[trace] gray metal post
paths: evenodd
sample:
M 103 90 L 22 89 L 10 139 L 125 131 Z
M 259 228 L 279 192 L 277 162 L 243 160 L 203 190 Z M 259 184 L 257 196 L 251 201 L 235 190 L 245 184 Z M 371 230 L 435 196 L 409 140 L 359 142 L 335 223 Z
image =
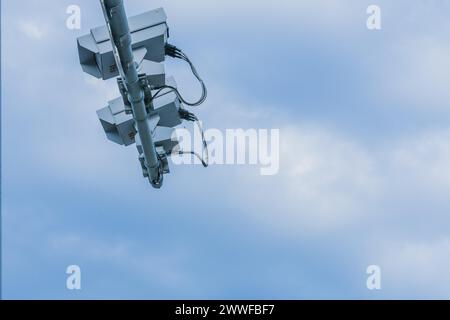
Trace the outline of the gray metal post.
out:
M 131 36 L 127 18 L 122 0 L 101 0 L 104 11 L 106 21 L 110 34 L 117 65 L 128 92 L 128 99 L 131 105 L 139 136 L 142 143 L 143 152 L 145 159 L 145 164 L 148 170 L 150 183 L 155 187 L 160 187 L 162 182 L 162 175 L 159 170 L 160 165 L 147 118 L 147 113 L 144 101 L 144 92 L 139 82 L 137 66 L 134 60 L 131 44 Z

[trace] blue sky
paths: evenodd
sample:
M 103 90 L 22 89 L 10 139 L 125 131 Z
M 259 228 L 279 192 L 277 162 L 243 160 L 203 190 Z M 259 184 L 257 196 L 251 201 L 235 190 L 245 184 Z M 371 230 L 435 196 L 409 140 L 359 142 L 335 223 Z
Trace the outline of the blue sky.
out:
M 162 299 L 265 298 L 287 299 L 334 298 L 450 298 L 450 108 L 450 44 L 450 4 L 446 1 L 285 0 L 271 1 L 242 0 L 214 1 L 125 1 L 128 15 L 164 6 L 171 31 L 171 42 L 182 48 L 192 59 L 209 87 L 209 99 L 197 112 L 207 128 L 279 128 L 281 140 L 280 173 L 275 176 L 259 176 L 259 168 L 250 166 L 173 166 L 162 190 L 152 190 L 141 174 L 134 147 L 124 148 L 107 141 L 94 112 L 119 94 L 113 79 L 104 83 L 83 73 L 77 61 L 76 38 L 104 21 L 97 1 L 27 1 L 27 5 L 14 1 L 2 2 L 2 238 L 3 298 L 103 299 L 108 298 Z M 185 65 L 168 59 L 167 72 L 175 76 L 183 93 L 193 99 L 200 91 Z M 82 269 L 82 291 L 67 291 L 65 268 L 74 263 Z M 382 290 L 370 292 L 366 287 L 366 268 L 374 263 L 382 269 Z M 74 31 L 65 28 L 67 5 L 78 4 L 82 11 L 82 29 Z M 382 31 L 368 31 L 366 9 L 372 3 L 382 7 Z

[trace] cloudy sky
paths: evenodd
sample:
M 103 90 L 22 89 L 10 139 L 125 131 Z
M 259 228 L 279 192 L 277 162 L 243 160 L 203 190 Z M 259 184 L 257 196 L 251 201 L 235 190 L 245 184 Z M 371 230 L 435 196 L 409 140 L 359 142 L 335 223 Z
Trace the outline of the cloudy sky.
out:
M 258 166 L 173 166 L 162 190 L 153 190 L 141 174 L 134 147 L 124 148 L 107 141 L 94 112 L 119 94 L 113 79 L 103 83 L 83 73 L 78 62 L 76 39 L 104 21 L 97 1 L 23 1 L 2 1 L 2 286 L 4 298 L 28 298 L 89 299 L 94 298 L 177 299 L 274 298 L 278 299 L 343 298 L 450 298 L 450 41 L 450 2 L 438 0 L 390 1 L 343 0 L 211 1 L 201 0 L 125 1 L 129 16 L 159 7 L 166 8 L 172 41 L 191 57 L 209 87 L 209 97 L 205 105 L 196 111 L 206 128 L 280 129 L 280 173 L 273 176 L 260 176 Z M 183 94 L 194 99 L 200 91 L 185 64 L 168 59 L 167 72 L 175 76 Z M 66 290 L 66 267 L 75 263 L 82 269 L 82 291 Z M 366 8 L 373 3 L 382 8 L 382 31 L 368 31 Z M 66 29 L 66 8 L 73 3 L 81 7 L 81 30 Z M 382 271 L 382 290 L 367 290 L 367 266 L 378 265 Z

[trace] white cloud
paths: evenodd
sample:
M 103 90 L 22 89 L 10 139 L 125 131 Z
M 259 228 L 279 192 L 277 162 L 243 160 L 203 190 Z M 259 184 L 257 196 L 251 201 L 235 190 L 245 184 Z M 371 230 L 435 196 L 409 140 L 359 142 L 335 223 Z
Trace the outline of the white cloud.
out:
M 445 298 L 450 298 L 450 238 L 446 237 L 427 241 L 416 241 L 418 240 L 399 242 L 392 241 L 385 243 L 380 259 L 377 261 L 382 269 L 382 286 L 389 296 L 405 298 L 405 297 L 431 299 L 438 297 L 442 299 Z
M 38 40 L 42 39 L 45 35 L 45 31 L 43 27 L 33 22 L 29 21 L 22 21 L 19 26 L 21 31 L 28 37 L 34 40 Z
M 120 268 L 134 274 L 138 274 L 142 281 L 146 281 L 152 283 L 157 283 L 161 286 L 166 287 L 171 287 L 177 290 L 182 289 L 188 279 L 183 270 L 179 267 L 185 259 L 190 258 L 185 249 L 163 252 L 148 245 L 144 248 L 131 241 L 111 241 L 111 239 L 103 239 L 96 236 L 93 237 L 85 234 L 53 234 L 48 236 L 48 247 L 53 255 L 63 256 L 70 252 L 77 254 L 78 259 L 87 259 L 90 261 L 100 261 L 106 268 L 108 265 Z
M 301 27 L 309 30 L 333 32 L 344 29 L 348 30 L 349 24 L 361 17 L 361 30 L 365 25 L 365 7 L 361 11 L 361 6 L 350 0 L 331 1 L 323 0 L 289 0 L 269 1 L 243 0 L 216 1 L 194 0 L 188 2 L 183 0 L 175 1 L 164 1 L 160 0 L 152 3 L 151 7 L 164 7 L 168 14 L 170 25 L 184 25 L 189 28 L 193 26 L 197 29 L 208 25 L 208 30 L 231 30 L 242 29 L 253 30 L 257 29 L 264 30 L 271 27 L 277 33 L 282 29 L 286 32 L 299 32 L 299 22 L 301 22 Z M 126 4 L 128 13 L 136 13 L 143 10 L 141 8 L 149 8 L 146 1 Z
M 378 197 L 380 185 L 374 169 L 374 161 L 367 152 L 355 143 L 334 133 L 322 128 L 314 126 L 300 126 L 300 128 L 289 127 L 282 129 L 280 135 L 281 139 L 280 174 L 271 178 L 257 176 L 254 171 L 252 174 L 239 175 L 242 188 L 240 192 L 245 201 L 243 205 L 252 208 L 251 212 L 255 219 L 267 222 L 270 226 L 279 228 L 290 233 L 319 233 L 334 230 L 341 230 L 354 225 L 370 213 L 367 206 Z
M 232 127 L 281 126 L 281 174 L 273 177 L 260 177 L 257 169 L 230 167 L 220 172 L 213 167 L 202 175 L 188 177 L 198 185 L 203 181 L 208 188 L 209 208 L 219 205 L 234 207 L 247 214 L 240 220 L 232 220 L 233 209 L 225 219 L 231 219 L 226 223 L 235 224 L 249 218 L 252 225 L 267 227 L 269 231 L 315 237 L 335 232 L 342 238 L 354 227 L 364 226 L 364 219 L 372 215 L 372 208 L 386 205 L 385 195 L 398 192 L 399 185 L 418 191 L 420 185 L 432 191 L 439 191 L 444 202 L 448 197 L 446 191 L 450 185 L 450 132 L 445 130 L 425 133 L 405 138 L 394 145 L 383 143 L 379 151 L 320 123 L 297 123 L 295 119 L 280 122 L 276 115 L 282 112 L 292 116 L 283 106 L 262 106 L 257 100 L 253 108 L 242 101 L 232 102 L 234 88 L 213 88 L 205 114 L 222 125 Z M 12 183 L 21 171 L 32 170 L 50 179 L 34 183 L 54 183 L 56 179 L 66 180 L 66 186 L 76 185 L 80 181 L 101 194 L 95 187 L 109 185 L 128 186 L 130 194 L 139 190 L 156 199 L 161 195 L 150 189 L 141 176 L 136 151 L 119 147 L 106 140 L 94 111 L 119 94 L 115 84 L 87 78 L 85 86 L 69 87 L 83 98 L 71 103 L 51 108 L 45 103 L 31 105 L 21 112 L 28 113 L 32 108 L 41 110 L 46 117 L 30 120 L 24 128 L 33 128 L 39 122 L 40 127 L 29 135 L 11 125 L 9 148 L 24 149 L 19 142 L 32 138 L 26 152 L 14 151 L 13 155 L 24 155 L 23 161 L 8 155 L 8 168 L 19 168 L 8 177 Z M 196 1 L 160 2 L 166 7 L 170 24 L 207 26 L 210 38 L 220 28 L 244 27 L 311 32 L 313 38 L 317 32 L 343 31 L 354 32 L 360 27 L 365 31 L 365 8 L 348 1 L 282 1 L 270 2 L 242 1 Z M 423 36 L 405 37 L 396 45 L 385 49 L 392 60 L 380 59 L 380 78 L 388 95 L 428 107 L 450 103 L 450 92 L 447 87 L 450 82 L 450 47 L 443 36 Z M 446 273 L 449 264 L 449 239 L 419 242 L 415 234 L 398 233 L 405 225 L 386 222 L 392 212 L 382 211 L 372 228 L 381 230 L 392 238 L 381 251 L 379 264 L 392 274 L 394 283 L 399 292 L 407 292 L 409 267 L 423 290 L 436 288 L 445 294 L 450 282 Z M 158 253 L 140 254 L 134 244 L 111 241 L 104 234 L 88 237 L 55 235 L 50 241 L 50 248 L 56 252 L 84 250 L 83 256 L 90 260 L 102 259 L 129 266 L 132 272 L 159 275 L 162 282 L 185 278 L 181 269 L 170 267 L 185 259 L 179 252 L 166 256 Z M 45 38 L 47 31 L 53 30 L 34 23 L 22 23 L 20 30 L 29 38 L 37 40 Z M 189 73 L 182 91 L 195 94 L 198 90 Z M 180 183 L 181 173 L 175 167 L 166 190 Z M 397 212 L 406 210 L 405 205 L 413 205 L 419 200 L 410 196 L 408 203 L 395 201 Z M 16 237 L 29 242 L 26 230 L 12 226 Z M 34 215 L 36 208 L 31 208 L 29 216 L 37 219 L 29 219 L 26 224 L 35 225 L 43 217 Z M 36 75 L 33 79 L 41 79 L 38 67 L 49 73 L 49 64 L 32 67 Z M 199 189 L 178 187 L 184 193 L 191 193 L 199 199 Z M 445 224 L 445 221 L 435 219 L 436 212 L 429 212 L 430 224 Z M 148 2 L 126 4 L 137 7 L 134 14 L 149 6 Z M 354 240 L 374 244 L 377 240 L 352 235 Z M 35 89 L 45 93 L 46 86 L 29 80 Z M 73 46 L 68 49 L 74 52 L 73 66 L 77 66 L 77 75 L 82 78 Z M 17 111 L 17 116 L 8 118 L 23 124 L 25 116 Z M 218 185 L 228 192 L 220 193 L 210 187 Z M 220 76 L 211 77 L 212 86 L 220 82 Z M 53 84 L 64 77 L 64 70 L 61 75 L 53 77 Z M 167 272 L 155 268 L 155 260 L 161 268 L 169 268 Z M 349 250 L 365 250 L 365 244 Z M 284 37 L 302 42 L 303 37 Z M 29 94 L 33 88 L 20 87 Z M 39 234 L 46 234 L 46 228 L 42 227 Z M 68 87 L 63 87 L 60 93 L 67 93 Z M 390 29 L 384 26 L 383 37 Z M 54 135 L 48 141 L 47 131 Z M 19 51 L 29 43 L 25 40 Z M 205 119 L 207 128 L 213 124 Z M 322 248 L 321 255 L 330 253 Z M 202 40 L 203 33 L 194 36 Z M 14 35 L 9 34 L 11 46 Z M 26 169 L 17 165 L 27 163 Z M 66 30 L 62 19 L 61 30 Z M 198 214 L 209 214 L 202 209 Z M 355 44 L 356 50 L 363 45 Z M 12 58 L 15 51 L 9 50 Z
M 110 101 L 119 97 L 120 97 L 120 92 L 118 88 L 117 82 L 112 80 L 110 81 L 105 81 L 101 79 L 98 79 L 89 75 L 84 74 L 84 83 L 92 88 L 100 97 L 104 97 L 105 102 L 105 106 L 107 105 L 107 101 Z M 81 68 L 80 71 L 81 73 Z
M 435 130 L 425 132 L 416 136 L 406 138 L 402 141 L 396 144 L 392 153 L 392 164 L 395 172 L 406 180 L 415 180 L 418 186 L 439 192 L 446 188 L 450 187 L 450 129 L 445 130 Z
M 403 39 L 392 48 L 392 62 L 386 64 L 382 67 L 379 82 L 384 84 L 385 90 L 389 95 L 402 101 L 407 108 L 419 107 L 429 109 L 437 108 L 441 109 L 450 110 L 450 92 L 447 87 L 450 82 L 450 46 L 444 37 L 434 36 L 417 36 Z

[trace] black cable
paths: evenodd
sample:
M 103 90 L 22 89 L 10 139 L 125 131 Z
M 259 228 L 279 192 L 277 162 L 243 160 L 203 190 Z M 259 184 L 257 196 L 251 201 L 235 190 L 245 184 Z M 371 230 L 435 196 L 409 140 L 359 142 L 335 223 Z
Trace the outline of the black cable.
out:
M 194 151 L 179 151 L 179 155 L 187 154 L 191 154 L 197 157 L 202 163 L 204 167 L 208 167 L 209 163 L 209 158 L 208 145 L 207 145 L 205 137 L 203 128 L 200 121 L 199 120 L 194 114 L 182 108 L 180 108 L 179 113 L 181 118 L 188 121 L 194 122 L 197 126 L 201 133 L 202 143 L 202 154 L 201 156 L 197 153 Z
M 208 162 L 203 159 L 199 154 L 194 151 L 179 151 L 178 153 L 179 155 L 183 155 L 190 154 L 196 156 L 202 163 L 202 164 L 205 168 L 209 166 Z
M 160 87 L 154 95 L 153 94 L 152 100 L 153 100 L 160 97 L 161 96 L 165 94 L 173 91 L 174 90 L 170 90 L 163 94 L 159 95 L 164 89 L 166 89 L 165 87 L 161 87 L 161 89 Z
M 200 159 L 202 163 L 205 168 L 208 167 L 209 163 L 209 156 L 208 145 L 206 142 L 205 136 L 204 135 L 204 131 L 200 121 L 195 117 L 195 122 L 197 126 L 201 133 L 202 141 L 202 156 Z M 194 153 L 197 157 L 199 156 Z
M 152 100 L 157 98 L 165 94 L 174 91 L 180 101 L 184 104 L 190 106 L 199 106 L 206 100 L 207 96 L 207 88 L 195 67 L 186 54 L 175 46 L 167 44 L 165 50 L 166 55 L 183 60 L 188 63 L 190 67 L 192 72 L 197 79 L 200 83 L 202 87 L 202 95 L 198 101 L 192 103 L 185 100 L 180 93 L 177 88 L 173 87 L 174 86 L 165 85 L 157 89 L 156 93 L 153 95 Z M 194 151 L 178 151 L 178 154 L 181 155 L 190 154 L 196 156 L 201 162 L 204 167 L 208 167 L 209 163 L 209 157 L 208 146 L 205 137 L 203 128 L 198 118 L 192 113 L 180 107 L 179 111 L 180 117 L 185 120 L 193 122 L 196 124 L 201 133 L 202 141 L 202 155 L 200 155 Z M 162 93 L 164 89 L 168 89 L 169 91 Z
M 184 99 L 180 93 L 177 88 L 167 85 L 160 87 L 157 92 L 154 96 L 153 99 L 157 98 L 163 89 L 169 89 L 175 93 L 182 103 L 189 106 L 198 106 L 202 104 L 206 100 L 207 96 L 207 88 L 192 62 L 190 60 L 184 52 L 173 45 L 167 44 L 165 49 L 166 55 L 183 60 L 189 64 L 192 72 L 197 79 L 200 83 L 202 87 L 202 95 L 198 101 L 194 102 L 189 102 Z

